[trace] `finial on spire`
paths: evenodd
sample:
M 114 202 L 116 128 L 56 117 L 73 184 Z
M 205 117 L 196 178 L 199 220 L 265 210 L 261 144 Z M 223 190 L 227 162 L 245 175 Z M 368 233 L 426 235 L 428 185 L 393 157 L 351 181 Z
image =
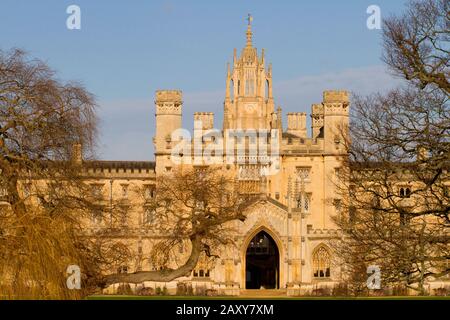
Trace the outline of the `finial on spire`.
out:
M 253 18 L 251 14 L 248 14 L 248 19 L 247 17 L 248 23 L 249 26 L 250 24 L 250 27 L 253 20 Z
M 252 47 L 252 33 L 251 24 L 253 20 L 253 18 L 251 14 L 248 14 L 248 19 L 247 17 L 248 22 L 247 35 L 247 47 Z

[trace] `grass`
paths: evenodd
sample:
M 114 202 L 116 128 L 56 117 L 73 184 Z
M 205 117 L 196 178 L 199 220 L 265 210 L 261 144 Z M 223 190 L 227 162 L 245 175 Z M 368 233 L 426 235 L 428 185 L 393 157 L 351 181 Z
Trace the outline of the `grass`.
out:
M 302 300 L 306 301 L 317 300 L 450 300 L 450 296 L 399 296 L 377 297 L 261 297 L 243 297 L 235 296 L 237 297 L 229 296 L 208 297 L 200 296 L 135 296 L 103 295 L 94 295 L 87 298 L 89 300 Z

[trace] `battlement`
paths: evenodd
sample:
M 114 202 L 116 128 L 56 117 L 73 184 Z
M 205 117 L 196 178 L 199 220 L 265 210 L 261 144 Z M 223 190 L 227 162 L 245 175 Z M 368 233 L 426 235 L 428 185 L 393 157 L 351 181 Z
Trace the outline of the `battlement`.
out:
M 322 139 L 318 140 L 309 138 L 300 137 L 286 132 L 287 133 L 283 133 L 281 147 L 281 153 L 284 155 L 290 155 L 315 154 L 319 154 L 323 152 L 324 145 Z
M 156 115 L 170 115 L 181 116 L 182 112 L 182 91 L 176 90 L 157 90 L 156 93 L 156 99 L 155 103 L 156 107 Z
M 155 162 L 133 161 L 85 161 L 83 164 L 83 170 L 84 174 L 90 177 L 101 177 L 108 178 L 112 177 L 119 178 L 123 178 L 138 177 L 142 178 L 149 179 L 149 181 L 155 177 Z
M 312 106 L 313 111 L 312 112 L 313 116 L 316 115 L 330 116 L 337 115 L 344 116 L 348 115 L 349 109 L 349 93 L 346 91 L 334 91 L 328 90 L 330 91 L 324 91 L 323 96 L 323 102 L 320 104 L 316 104 Z
M 342 91 L 336 90 L 328 90 L 323 92 L 323 102 L 326 103 L 349 103 L 349 93 L 348 91 L 340 90 Z
M 195 113 L 194 114 L 194 121 L 201 121 L 202 123 L 202 129 L 205 130 L 210 130 L 214 128 L 214 113 L 210 112 L 197 112 Z
M 291 113 L 287 113 L 288 118 L 290 116 L 294 116 L 301 117 L 299 116 L 304 116 L 308 115 L 304 112 L 289 112 Z
M 178 90 L 160 90 L 156 91 L 156 103 L 161 103 L 168 102 L 182 104 L 182 91 Z

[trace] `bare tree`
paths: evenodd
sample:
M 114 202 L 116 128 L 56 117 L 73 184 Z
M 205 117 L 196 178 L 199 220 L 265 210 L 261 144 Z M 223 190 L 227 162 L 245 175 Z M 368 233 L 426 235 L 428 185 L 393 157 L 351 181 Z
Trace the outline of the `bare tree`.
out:
M 404 15 L 398 17 L 394 16 L 385 21 L 383 31 L 384 49 L 383 60 L 396 74 L 424 89 L 428 86 L 436 86 L 448 94 L 450 93 L 449 74 L 449 54 L 450 6 L 447 0 L 428 0 L 418 1 L 414 0 L 410 2 Z
M 450 119 L 449 96 L 449 9 L 447 1 L 436 0 L 410 1 L 404 16 L 392 17 L 385 22 L 383 59 L 396 74 L 407 80 L 406 84 L 385 94 L 375 94 L 365 97 L 355 97 L 351 113 L 350 135 L 346 141 L 349 157 L 343 162 L 340 178 L 337 184 L 340 195 L 341 214 L 334 219 L 344 232 L 342 241 L 336 246 L 340 256 L 347 264 L 347 277 L 356 281 L 355 287 L 363 288 L 359 282 L 364 281 L 360 274 L 369 264 L 381 267 L 384 285 L 403 285 L 425 294 L 424 284 L 427 280 L 440 278 L 449 274 L 450 206 Z
M 87 193 L 88 187 L 83 181 L 79 163 L 73 160 L 74 152 L 82 152 L 72 147 L 83 145 L 85 154 L 93 154 L 96 131 L 95 103 L 93 97 L 81 86 L 74 83 L 64 84 L 57 80 L 53 71 L 40 60 L 30 60 L 21 50 L 0 53 L 0 187 L 2 195 L 0 209 L 0 290 L 2 295 L 12 298 L 78 298 L 85 291 L 69 291 L 66 285 L 66 268 L 72 264 L 78 264 L 85 271 L 85 275 L 91 277 L 98 273 L 96 255 L 91 254 L 99 249 L 97 244 L 81 236 L 82 220 L 92 208 L 92 202 Z
M 141 271 L 129 274 L 112 274 L 105 277 L 105 285 L 116 283 L 141 283 L 145 281 L 151 281 L 168 282 L 184 276 L 189 276 L 203 254 L 209 259 L 218 258 L 224 246 L 233 244 L 235 234 L 235 222 L 245 220 L 245 209 L 251 201 L 240 194 L 234 179 L 222 173 L 218 169 L 203 167 L 202 168 L 186 169 L 181 168 L 168 175 L 162 177 L 157 180 L 156 195 L 150 203 L 154 213 L 153 222 L 146 227 L 152 229 L 159 240 L 152 248 L 150 254 L 153 265 L 158 265 L 162 269 L 155 271 Z M 179 266 L 173 267 L 174 261 L 180 261 L 179 247 L 188 248 L 189 255 L 182 255 Z
M 342 213 L 335 221 L 344 231 L 345 237 L 340 245 L 340 256 L 349 263 L 349 274 L 362 271 L 361 265 L 367 266 L 371 264 L 381 266 L 384 284 L 403 284 L 424 293 L 425 280 L 442 277 L 450 273 L 448 262 L 450 255 L 449 249 L 450 205 L 449 186 L 450 150 L 449 136 L 450 130 L 450 110 L 448 104 L 448 95 L 439 90 L 428 92 L 412 87 L 404 87 L 384 95 L 378 94 L 367 97 L 358 97 L 354 99 L 348 146 L 349 158 L 344 162 L 340 180 L 337 184 L 341 200 Z
M 119 202 L 113 204 L 113 208 L 104 208 L 98 195 L 93 194 L 88 175 L 80 159 L 82 153 L 89 158 L 93 158 L 96 134 L 95 100 L 81 85 L 72 83 L 64 84 L 57 80 L 53 71 L 39 60 L 29 60 L 23 52 L 16 50 L 9 53 L 0 52 L 0 280 L 0 293 L 8 298 L 79 298 L 106 284 L 117 282 L 141 282 L 147 280 L 168 281 L 189 274 L 196 266 L 202 254 L 210 258 L 218 256 L 218 247 L 230 243 L 233 232 L 232 222 L 244 218 L 244 202 L 233 182 L 217 170 L 205 168 L 192 171 L 177 172 L 170 176 L 159 179 L 157 195 L 149 205 L 155 210 L 155 222 L 149 226 L 140 228 L 143 233 L 145 228 L 153 228 L 162 240 L 153 247 L 151 257 L 163 270 L 152 272 L 105 275 L 135 257 L 126 240 L 117 237 L 115 224 L 130 208 Z M 83 271 L 83 291 L 69 291 L 66 285 L 66 268 L 74 263 Z M 102 217 L 107 211 L 116 213 L 111 219 L 114 223 L 110 227 L 86 232 L 86 221 L 90 221 L 95 213 Z M 178 251 L 173 250 L 178 246 L 186 246 L 191 252 L 182 266 L 171 269 L 170 262 L 182 259 Z

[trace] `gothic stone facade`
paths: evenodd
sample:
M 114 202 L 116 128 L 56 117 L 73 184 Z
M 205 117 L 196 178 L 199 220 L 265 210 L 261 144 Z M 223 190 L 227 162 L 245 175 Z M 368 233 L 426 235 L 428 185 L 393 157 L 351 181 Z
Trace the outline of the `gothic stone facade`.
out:
M 276 165 L 274 173 L 261 179 L 263 164 L 256 159 L 256 163 L 227 163 L 224 158 L 222 167 L 236 176 L 249 193 L 264 194 L 260 201 L 253 205 L 246 221 L 239 224 L 239 235 L 236 239 L 236 247 L 225 250 L 213 266 L 199 266 L 190 277 L 177 280 L 191 282 L 193 286 L 205 286 L 224 294 L 239 294 L 240 290 L 247 288 L 287 288 L 289 294 L 294 294 L 318 284 L 324 285 L 336 283 L 340 279 L 339 267 L 331 264 L 331 251 L 326 244 L 337 237 L 337 230 L 331 219 L 337 209 L 333 202 L 335 195 L 333 179 L 340 164 L 340 160 L 345 154 L 338 132 L 348 124 L 349 97 L 346 91 L 326 91 L 323 95 L 323 101 L 311 107 L 312 136 L 307 137 L 306 113 L 287 113 L 287 130 L 283 129 L 281 107 L 275 108 L 271 64 L 267 69 L 263 49 L 260 55 L 252 43 L 252 33 L 250 23 L 247 32 L 247 42 L 239 57 L 235 48 L 232 67 L 227 68 L 222 137 L 227 140 L 226 132 L 233 129 L 252 130 L 269 130 L 271 136 L 276 136 L 279 143 L 279 154 L 271 158 Z M 155 187 L 156 177 L 168 173 L 176 166 L 170 157 L 176 144 L 171 134 L 182 126 L 182 92 L 174 90 L 156 91 L 156 111 L 155 162 L 115 162 L 101 161 L 85 163 L 92 183 L 108 200 L 123 199 L 124 203 L 138 201 L 132 194 L 136 188 L 144 188 L 150 198 Z M 133 231 L 146 222 L 150 214 L 143 203 L 141 209 L 129 213 L 126 219 L 127 228 L 118 236 L 129 240 L 130 245 L 139 255 L 147 252 L 154 242 L 151 230 L 143 236 L 133 236 Z M 195 121 L 201 121 L 201 130 L 213 129 L 215 116 L 211 113 L 195 113 Z M 149 259 L 142 259 L 138 264 L 127 266 L 128 272 L 155 268 Z M 170 290 L 174 290 L 177 281 L 165 284 L 147 283 L 146 286 L 165 286 Z M 98 222 L 93 219 L 92 224 L 94 228 Z

